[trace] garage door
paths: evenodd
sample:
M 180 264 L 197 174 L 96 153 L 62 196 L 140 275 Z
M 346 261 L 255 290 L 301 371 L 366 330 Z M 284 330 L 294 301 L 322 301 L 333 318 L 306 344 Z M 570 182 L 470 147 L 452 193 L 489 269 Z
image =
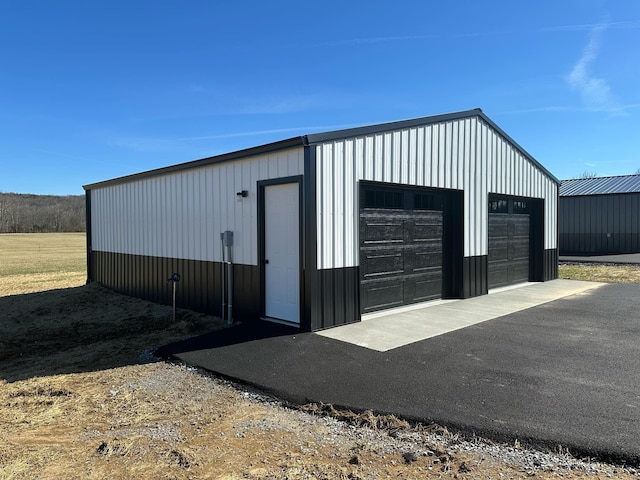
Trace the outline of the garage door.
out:
M 362 208 L 360 212 L 360 253 L 361 313 L 365 313 L 440 298 L 442 294 L 443 230 L 443 216 L 441 211 L 435 210 Z
M 509 211 L 509 213 L 489 212 L 488 275 L 488 288 L 493 288 L 525 282 L 529 281 L 530 241 L 530 216 L 527 211 L 525 202 L 503 200 L 508 204 L 498 208 Z M 514 209 L 523 213 L 513 213 Z

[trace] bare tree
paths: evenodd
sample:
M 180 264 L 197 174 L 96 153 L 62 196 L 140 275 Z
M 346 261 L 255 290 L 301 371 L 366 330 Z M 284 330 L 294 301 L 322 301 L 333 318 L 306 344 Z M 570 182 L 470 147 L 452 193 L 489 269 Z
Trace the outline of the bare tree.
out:
M 0 233 L 7 232 L 8 230 L 8 219 L 9 215 L 8 211 L 9 209 L 9 205 L 8 198 L 0 194 Z
M 596 178 L 598 177 L 598 173 L 594 171 L 585 170 L 576 178 L 579 179 L 589 179 Z
M 80 232 L 85 231 L 85 211 L 84 196 L 65 196 L 35 195 L 8 193 L 0 193 L 0 233 L 64 232 Z

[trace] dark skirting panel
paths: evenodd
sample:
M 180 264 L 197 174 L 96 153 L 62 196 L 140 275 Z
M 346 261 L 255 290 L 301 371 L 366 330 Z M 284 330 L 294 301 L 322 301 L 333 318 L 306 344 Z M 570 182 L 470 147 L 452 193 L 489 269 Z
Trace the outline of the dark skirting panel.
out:
M 463 260 L 463 272 L 462 277 L 463 283 L 462 298 L 468 298 L 486 294 L 488 293 L 488 284 L 487 280 L 488 276 L 488 258 L 487 254 L 482 256 L 464 257 Z
M 317 303 L 311 308 L 310 326 L 302 325 L 305 330 L 315 331 L 360 321 L 359 276 L 359 271 L 358 267 L 343 268 L 318 270 L 316 274 L 316 283 L 314 299 Z
M 247 320 L 256 319 L 262 314 L 261 310 L 260 293 L 260 279 L 259 268 L 256 266 L 237 264 L 234 267 L 234 302 L 233 306 L 234 314 L 234 318 Z
M 222 278 L 221 263 L 181 259 L 176 259 L 95 251 L 90 254 L 93 276 L 90 280 L 98 282 L 113 290 L 123 294 L 155 302 L 169 305 L 172 301 L 172 284 L 166 280 L 175 272 L 180 274 L 181 279 L 177 286 L 176 302 L 179 307 L 217 316 L 221 315 L 221 286 Z M 233 320 L 253 321 L 260 317 L 259 268 L 255 266 L 236 264 L 233 268 Z
M 544 270 L 543 281 L 553 280 L 558 278 L 558 249 L 544 249 Z

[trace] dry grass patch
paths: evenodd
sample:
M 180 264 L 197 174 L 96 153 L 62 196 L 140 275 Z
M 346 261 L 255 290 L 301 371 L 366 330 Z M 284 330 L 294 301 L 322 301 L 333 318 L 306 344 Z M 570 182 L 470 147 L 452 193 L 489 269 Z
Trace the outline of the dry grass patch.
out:
M 49 233 L 47 234 L 0 234 L 0 257 L 2 261 L 0 265 L 0 277 L 27 274 L 86 272 L 86 235 L 82 233 Z
M 640 265 L 609 265 L 587 264 L 564 264 L 559 266 L 559 277 L 565 279 L 612 283 L 640 283 Z
M 0 297 L 12 295 L 18 295 L 28 293 L 40 292 L 57 289 L 61 289 L 75 287 L 83 285 L 86 281 L 86 271 L 79 272 L 55 272 L 35 274 L 29 274 L 13 275 L 1 277 L 0 286 Z
M 72 287 L 83 285 L 86 281 L 86 237 L 84 233 L 54 233 L 50 234 L 0 234 L 0 297 Z

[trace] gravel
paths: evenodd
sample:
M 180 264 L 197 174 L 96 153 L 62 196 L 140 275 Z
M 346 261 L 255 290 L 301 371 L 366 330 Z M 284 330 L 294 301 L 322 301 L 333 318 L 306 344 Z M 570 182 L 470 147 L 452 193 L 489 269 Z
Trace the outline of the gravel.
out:
M 366 425 L 371 422 L 372 415 L 370 411 L 363 414 L 335 410 L 325 405 L 317 408 L 321 413 L 308 413 L 315 408 L 286 405 L 274 398 L 215 377 L 203 370 L 198 373 L 209 377 L 215 383 L 221 383 L 238 391 L 244 399 L 274 408 L 288 410 L 297 417 L 298 422 L 310 424 L 319 421 L 330 433 L 317 439 L 318 443 L 334 443 L 345 438 L 346 433 L 349 437 L 391 456 L 400 452 L 400 460 L 408 464 L 417 461 L 419 457 L 434 457 L 432 462 L 446 464 L 453 458 L 466 454 L 479 457 L 483 460 L 512 465 L 529 476 L 534 476 L 537 472 L 567 472 L 602 475 L 612 479 L 621 474 L 637 475 L 640 479 L 640 469 L 583 459 L 576 458 L 568 452 L 550 452 L 524 446 L 516 442 L 513 446 L 478 437 L 468 440 L 462 435 L 437 425 L 411 425 L 393 417 L 391 422 L 388 417 L 374 416 L 376 424 L 389 425 L 396 423 L 400 427 L 372 428 Z M 287 429 L 283 424 L 271 419 L 250 420 L 238 426 L 236 436 L 242 436 L 250 429 Z M 463 461 L 458 468 L 459 473 L 468 473 L 472 468 Z M 357 455 L 349 461 L 353 464 L 358 464 Z

